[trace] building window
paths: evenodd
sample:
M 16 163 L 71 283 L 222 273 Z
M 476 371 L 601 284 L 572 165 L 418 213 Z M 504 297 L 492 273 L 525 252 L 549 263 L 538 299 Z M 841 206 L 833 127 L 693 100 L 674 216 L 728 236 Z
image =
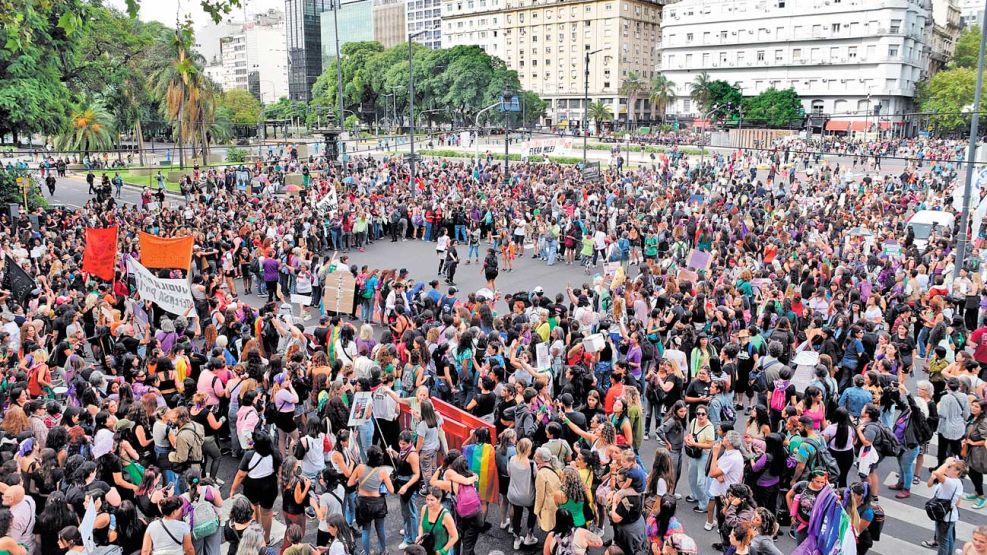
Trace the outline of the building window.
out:
M 721 41 L 723 40 L 727 40 L 728 34 L 729 33 L 725 30 L 724 30 L 720 32 L 720 37 Z
M 793 48 L 792 53 L 792 59 L 795 60 L 801 60 L 802 54 L 801 48 Z
M 841 23 L 833 23 L 831 29 L 832 27 L 832 31 L 835 35 L 841 31 Z
M 890 58 L 894 58 L 898 57 L 899 49 L 897 45 L 891 45 L 893 46 L 889 46 L 889 48 L 888 53 Z
M 852 46 L 848 47 L 848 58 L 851 59 L 856 59 L 857 55 L 857 47 L 855 46 Z
M 898 34 L 900 32 L 901 24 L 901 19 L 892 19 L 890 26 L 890 33 L 894 34 Z
M 686 33 L 686 43 L 688 44 L 693 42 L 694 38 L 694 34 L 692 33 Z
M 683 100 L 683 112 L 687 113 L 691 112 L 691 99 L 687 98 L 686 98 L 684 99 Z
M 738 66 L 744 62 L 745 58 L 745 53 L 742 51 L 738 51 L 736 54 L 736 59 Z
M 763 50 L 758 50 L 756 54 L 756 57 L 757 61 L 762 62 L 765 60 L 765 51 Z

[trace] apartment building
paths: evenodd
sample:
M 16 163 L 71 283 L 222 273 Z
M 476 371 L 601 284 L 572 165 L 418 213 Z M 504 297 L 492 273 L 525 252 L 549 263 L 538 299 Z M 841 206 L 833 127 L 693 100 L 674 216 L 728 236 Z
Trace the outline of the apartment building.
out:
M 381 43 L 386 49 L 402 43 L 406 40 L 406 4 L 405 0 L 373 0 L 373 8 L 372 19 L 374 39 Z
M 881 121 L 882 128 L 901 122 L 902 115 L 911 111 L 917 83 L 928 75 L 931 33 L 933 25 L 931 0 L 684 0 L 666 7 L 662 22 L 661 72 L 677 85 L 677 95 L 668 112 L 692 117 L 701 115 L 689 96 L 691 82 L 704 71 L 710 78 L 738 84 L 745 96 L 754 96 L 772 87 L 778 89 L 794 88 L 803 100 L 806 113 L 830 118 L 829 129 L 838 131 L 867 116 Z
M 601 102 L 611 107 L 611 113 L 620 121 L 631 120 L 631 126 L 650 123 L 657 115 L 643 92 L 629 111 L 626 96 L 620 94 L 621 85 L 630 72 L 636 72 L 646 87 L 655 73 L 659 56 L 658 45 L 664 0 L 564 0 L 552 2 L 544 0 L 444 0 L 442 11 L 443 45 L 477 44 L 487 52 L 504 60 L 510 68 L 516 70 L 523 88 L 537 93 L 550 103 L 544 124 L 564 128 L 579 128 L 583 117 L 586 56 L 590 52 L 588 82 L 590 103 Z
M 290 99 L 308 102 L 311 98 L 311 88 L 322 72 L 322 53 L 321 14 L 331 8 L 331 0 L 285 0 L 288 66 L 288 86 Z
M 442 19 L 442 0 L 406 0 L 406 28 L 405 41 L 407 36 L 421 32 L 423 33 L 413 38 L 413 40 L 430 48 L 438 49 L 449 45 L 443 44 L 441 23 Z
M 204 70 L 224 90 L 239 89 L 248 90 L 265 103 L 273 102 L 288 95 L 288 77 L 285 20 L 283 12 L 273 9 L 253 16 L 245 23 L 223 28 L 224 34 L 218 38 L 218 51 Z

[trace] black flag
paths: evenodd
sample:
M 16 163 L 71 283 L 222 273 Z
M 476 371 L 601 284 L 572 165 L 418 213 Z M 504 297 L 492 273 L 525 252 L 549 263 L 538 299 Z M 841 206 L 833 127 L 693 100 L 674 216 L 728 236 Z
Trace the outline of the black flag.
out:
M 30 297 L 31 293 L 37 286 L 33 278 L 18 265 L 9 255 L 5 255 L 4 275 L 0 286 L 11 292 L 12 298 L 20 304 L 24 305 Z

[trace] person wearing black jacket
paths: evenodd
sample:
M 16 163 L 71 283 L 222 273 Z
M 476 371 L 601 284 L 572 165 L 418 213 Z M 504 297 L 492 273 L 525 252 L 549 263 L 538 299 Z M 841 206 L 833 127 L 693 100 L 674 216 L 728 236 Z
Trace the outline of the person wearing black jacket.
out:
M 896 435 L 901 427 L 898 423 L 904 423 L 904 429 L 900 438 L 903 449 L 898 457 L 899 469 L 899 482 L 888 488 L 897 491 L 896 498 L 902 499 L 910 497 L 910 490 L 912 485 L 916 459 L 924 443 L 928 442 L 933 434 L 929 427 L 926 412 L 922 410 L 915 398 L 909 393 L 904 384 L 900 384 L 896 391 L 889 395 L 900 412 L 892 429 Z

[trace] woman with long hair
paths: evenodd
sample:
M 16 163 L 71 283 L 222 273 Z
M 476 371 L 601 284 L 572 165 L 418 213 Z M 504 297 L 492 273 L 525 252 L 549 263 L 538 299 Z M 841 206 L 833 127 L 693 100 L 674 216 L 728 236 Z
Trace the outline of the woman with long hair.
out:
M 847 478 L 853 466 L 855 458 L 854 452 L 857 436 L 856 431 L 851 423 L 848 410 L 844 407 L 838 407 L 833 414 L 833 421 L 823 430 L 822 435 L 827 441 L 827 445 L 838 465 L 840 472 L 837 487 L 847 487 Z
M 355 553 L 356 543 L 351 530 L 347 524 L 345 518 L 340 514 L 334 514 L 327 517 L 327 525 L 328 533 L 331 539 L 326 555 L 347 555 Z
M 134 503 L 124 500 L 114 513 L 114 520 L 111 524 L 109 534 L 110 543 L 120 547 L 124 555 L 128 555 L 139 552 L 142 546 L 144 534 L 148 523 L 138 513 Z
M 771 432 L 770 414 L 767 407 L 762 404 L 758 404 L 751 408 L 751 412 L 747 419 L 747 424 L 745 430 L 745 434 L 751 438 L 763 440 L 766 435 Z
M 179 497 L 173 496 L 165 499 L 160 503 L 162 518 L 152 521 L 146 529 L 143 539 L 141 554 L 146 555 L 157 552 L 168 553 L 182 553 L 186 555 L 195 555 L 190 526 L 182 519 L 184 502 Z
M 281 465 L 279 481 L 282 504 L 282 511 L 286 525 L 298 525 L 304 537 L 306 521 L 305 509 L 308 504 L 309 493 L 312 489 L 312 480 L 302 474 L 302 467 L 300 462 L 292 456 L 288 456 Z M 286 538 L 281 544 L 287 543 Z
M 270 543 L 270 532 L 272 521 L 272 510 L 278 493 L 277 480 L 277 473 L 281 465 L 281 457 L 276 451 L 270 436 L 261 429 L 256 429 L 253 435 L 253 448 L 245 452 L 231 486 L 230 495 L 235 494 L 242 483 L 243 493 L 254 507 L 254 519 L 263 526 L 266 542 Z
M 574 526 L 579 527 L 586 527 L 588 523 L 593 523 L 595 515 L 588 489 L 583 482 L 578 469 L 574 466 L 568 466 L 563 469 L 561 476 L 561 488 L 554 493 L 556 505 L 560 509 L 567 509 L 571 514 Z
M 874 519 L 874 511 L 871 503 L 867 483 L 855 482 L 845 490 L 843 498 L 843 506 L 849 516 L 854 529 L 857 545 L 857 555 L 865 555 L 873 545 L 874 542 L 870 531 L 870 525 Z
M 255 523 L 253 516 L 253 508 L 249 500 L 242 495 L 237 494 L 230 499 L 230 509 L 229 516 L 222 528 L 222 534 L 223 540 L 229 543 L 228 553 L 236 553 L 244 534 L 248 527 Z
M 631 436 L 628 438 L 636 453 L 640 453 L 640 448 L 643 441 L 644 433 L 644 415 L 640 392 L 637 387 L 631 386 L 625 386 L 623 390 L 623 396 L 627 406 L 627 413 L 631 429 Z
M 495 458 L 498 471 L 499 511 L 499 524 L 501 529 L 507 529 L 510 524 L 510 506 L 507 496 L 509 490 L 510 482 L 509 465 L 511 460 L 515 455 L 517 451 L 515 443 L 516 441 L 516 435 L 513 428 L 508 428 L 499 434 L 497 447 L 495 451 Z
M 217 436 L 218 432 L 225 424 L 226 420 L 225 416 L 217 418 L 213 408 L 206 404 L 207 398 L 206 394 L 197 391 L 192 398 L 192 405 L 189 409 L 189 415 L 191 420 L 201 425 L 204 431 L 204 440 L 201 448 L 203 457 L 202 467 L 205 475 L 210 477 L 219 485 L 224 485 L 223 481 L 218 479 L 219 466 L 222 459 Z
M 772 432 L 766 435 L 764 441 L 764 449 L 751 464 L 751 473 L 746 478 L 748 483 L 753 490 L 755 499 L 758 505 L 774 511 L 777 505 L 777 501 L 781 480 L 787 476 L 787 453 L 784 443 L 784 438 L 780 434 Z
M 265 537 L 265 532 L 262 526 L 255 522 L 248 525 L 242 534 L 237 548 L 236 555 L 271 555 L 275 552 L 268 546 L 268 541 Z M 231 549 L 230 553 L 233 553 Z
M 67 526 L 79 526 L 79 519 L 72 507 L 68 502 L 64 493 L 59 491 L 55 491 L 49 495 L 41 513 L 38 517 L 33 531 L 40 539 L 39 547 L 41 555 L 61 555 L 63 551 L 58 547 L 57 533 Z
M 674 492 L 677 484 L 677 476 L 674 469 L 672 455 L 668 450 L 661 446 L 656 448 L 654 460 L 651 471 L 648 476 L 646 491 L 647 497 L 656 496 L 660 498 L 664 496 L 669 492 Z
M 569 553 L 575 555 L 585 555 L 590 548 L 601 548 L 604 544 L 602 538 L 588 530 L 574 524 L 575 515 L 568 509 L 560 506 L 556 509 L 555 518 L 555 526 L 546 537 L 543 550 L 543 555 L 550 555 L 554 553 Z
M 688 408 L 683 400 L 678 400 L 668 409 L 656 433 L 656 438 L 671 454 L 676 482 L 681 473 L 683 457 L 684 439 L 688 415 Z
M 419 406 L 421 415 L 421 419 L 416 426 L 417 438 L 415 449 L 419 453 L 422 485 L 422 492 L 427 487 L 436 468 L 436 454 L 441 446 L 440 439 L 440 428 L 441 420 L 437 415 L 431 402 L 426 400 L 421 402 Z
M 531 439 L 523 438 L 517 442 L 515 455 L 509 460 L 508 473 L 510 480 L 507 497 L 512 509 L 511 516 L 511 530 L 513 534 L 515 550 L 521 549 L 522 538 L 526 545 L 534 545 L 538 541 L 534 539 L 533 532 L 536 521 L 534 512 L 535 490 L 534 486 L 535 466 L 531 457 L 533 445 Z M 521 517 L 526 509 L 528 513 L 525 528 L 521 529 Z
M 346 483 L 350 487 L 357 486 L 356 522 L 362 529 L 362 542 L 365 553 L 370 553 L 371 536 L 371 528 L 375 528 L 379 546 L 381 551 L 386 551 L 387 547 L 384 520 L 387 514 L 387 506 L 386 499 L 381 492 L 382 484 L 391 495 L 396 491 L 390 478 L 390 471 L 384 466 L 385 460 L 383 451 L 377 445 L 371 445 L 367 450 L 367 462 L 356 467 Z
M 983 477 L 987 470 L 987 417 L 987 401 L 981 400 L 969 402 L 970 410 L 970 417 L 967 423 L 967 430 L 966 435 L 962 442 L 962 453 L 968 465 L 968 475 L 974 487 L 974 493 L 966 496 L 965 500 L 974 501 L 972 508 L 977 509 L 983 508 L 987 502 L 984 496 Z
M 613 404 L 613 410 L 610 416 L 609 421 L 616 432 L 616 445 L 632 445 L 633 439 L 633 433 L 631 421 L 627 413 L 627 407 L 626 400 L 622 397 L 618 397 Z
M 677 507 L 677 500 L 673 494 L 660 495 L 654 500 L 650 513 L 646 520 L 646 528 L 648 540 L 651 545 L 651 554 L 660 555 L 667 538 L 677 533 L 683 533 L 683 527 L 674 515 Z
M 809 385 L 805 390 L 802 400 L 798 403 L 797 407 L 802 415 L 809 416 L 813 422 L 813 428 L 817 433 L 827 426 L 825 404 L 823 398 L 822 392 L 817 386 Z

